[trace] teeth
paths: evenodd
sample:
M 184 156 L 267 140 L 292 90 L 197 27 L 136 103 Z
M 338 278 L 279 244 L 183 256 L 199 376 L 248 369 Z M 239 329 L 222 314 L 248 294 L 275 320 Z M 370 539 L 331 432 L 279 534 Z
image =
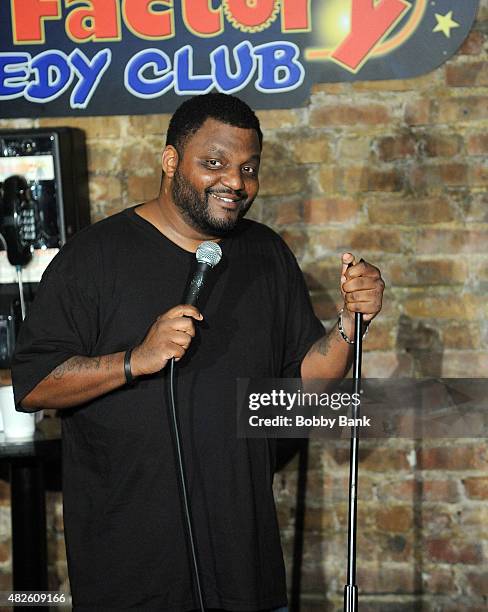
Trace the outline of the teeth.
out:
M 227 203 L 235 203 L 235 200 L 234 200 L 227 198 L 218 196 L 215 194 L 211 194 L 214 198 L 218 199 Z

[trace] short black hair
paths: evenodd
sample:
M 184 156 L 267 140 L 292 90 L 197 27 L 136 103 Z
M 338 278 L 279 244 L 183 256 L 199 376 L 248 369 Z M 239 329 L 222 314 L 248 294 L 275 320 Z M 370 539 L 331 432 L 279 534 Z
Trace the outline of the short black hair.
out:
M 209 117 L 235 127 L 256 130 L 259 139 L 260 147 L 262 147 L 263 136 L 257 116 L 247 104 L 235 96 L 219 93 L 211 93 L 194 97 L 182 103 L 172 116 L 167 132 L 166 145 L 173 145 L 181 156 L 188 138 L 197 132 Z

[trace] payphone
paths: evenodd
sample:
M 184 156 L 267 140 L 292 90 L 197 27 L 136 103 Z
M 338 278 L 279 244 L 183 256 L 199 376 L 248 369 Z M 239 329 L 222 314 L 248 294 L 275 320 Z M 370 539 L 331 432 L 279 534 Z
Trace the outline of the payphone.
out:
M 82 130 L 71 128 L 43 128 L 28 130 L 0 130 L 0 249 L 6 252 L 0 254 L 0 301 L 0 368 L 10 368 L 16 333 L 44 269 L 52 258 L 65 242 L 80 229 L 90 223 L 85 139 Z

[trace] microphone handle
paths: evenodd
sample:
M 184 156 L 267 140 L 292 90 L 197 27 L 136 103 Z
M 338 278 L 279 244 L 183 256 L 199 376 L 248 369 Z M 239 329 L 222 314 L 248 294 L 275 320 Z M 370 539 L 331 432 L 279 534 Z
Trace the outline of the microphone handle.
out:
M 208 263 L 197 262 L 197 265 L 190 282 L 186 289 L 182 303 L 195 306 L 197 303 L 203 288 L 206 276 L 211 269 L 211 267 Z

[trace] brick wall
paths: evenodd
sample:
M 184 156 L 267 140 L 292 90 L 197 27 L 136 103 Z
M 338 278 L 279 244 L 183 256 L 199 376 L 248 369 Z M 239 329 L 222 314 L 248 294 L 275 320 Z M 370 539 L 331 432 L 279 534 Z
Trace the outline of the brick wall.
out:
M 305 272 L 317 314 L 331 325 L 339 303 L 338 276 L 340 252 L 350 250 L 381 267 L 387 285 L 383 314 L 376 320 L 364 345 L 364 374 L 368 376 L 422 376 L 485 377 L 488 371 L 486 290 L 488 286 L 488 62 L 488 0 L 481 0 L 480 14 L 471 35 L 454 58 L 431 74 L 408 81 L 315 85 L 309 103 L 301 109 L 259 112 L 265 134 L 261 192 L 251 215 L 279 230 L 297 255 Z M 488 506 L 488 450 L 484 441 L 466 440 L 372 441 L 362 443 L 359 506 L 358 580 L 361 590 L 361 610 L 480 610 L 487 604 Z M 0 121 L 0 127 L 77 126 L 87 132 L 91 205 L 93 221 L 156 195 L 160 179 L 160 155 L 169 116 L 155 116 Z M 303 560 L 301 570 L 302 610 L 340 610 L 345 576 L 348 448 L 341 443 L 312 444 L 309 450 L 303 536 Z M 290 579 L 295 533 L 298 458 L 276 477 L 275 487 Z M 59 494 L 49 496 L 50 555 L 53 588 L 66 579 Z M 7 512 L 8 487 L 2 482 L 0 557 L 3 585 L 8 585 L 10 565 Z

